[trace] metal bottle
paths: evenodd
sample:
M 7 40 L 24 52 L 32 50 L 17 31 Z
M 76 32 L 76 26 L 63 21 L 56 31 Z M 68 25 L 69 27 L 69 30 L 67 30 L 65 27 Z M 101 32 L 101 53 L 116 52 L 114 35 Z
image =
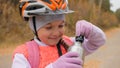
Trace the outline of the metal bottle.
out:
M 68 51 L 77 52 L 79 55 L 79 59 L 80 57 L 83 61 L 84 59 L 84 50 L 82 46 L 82 42 L 84 41 L 84 36 L 80 35 L 81 36 L 76 36 L 74 45 L 69 47 L 68 50 Z

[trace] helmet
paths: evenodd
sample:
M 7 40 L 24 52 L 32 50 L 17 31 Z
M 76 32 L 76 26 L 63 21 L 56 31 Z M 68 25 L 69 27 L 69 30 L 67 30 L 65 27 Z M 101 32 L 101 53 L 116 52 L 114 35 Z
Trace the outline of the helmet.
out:
M 19 1 L 21 2 L 19 7 L 20 9 L 20 14 L 24 17 L 32 17 L 36 15 L 46 15 L 61 14 L 72 13 L 73 11 L 68 9 L 68 5 L 67 7 L 68 3 L 67 0 L 21 0 L 23 1 Z
M 66 0 L 21 0 L 20 3 L 19 7 L 20 11 L 20 15 L 26 20 L 24 21 L 28 21 L 30 17 L 30 20 L 32 18 L 33 27 L 34 31 L 35 34 L 38 39 L 39 40 L 37 32 L 37 29 L 36 22 L 37 24 L 36 19 L 36 15 L 52 15 L 52 16 L 57 14 L 61 15 L 59 14 L 65 14 L 74 12 L 71 10 L 69 10 L 68 5 L 68 1 Z

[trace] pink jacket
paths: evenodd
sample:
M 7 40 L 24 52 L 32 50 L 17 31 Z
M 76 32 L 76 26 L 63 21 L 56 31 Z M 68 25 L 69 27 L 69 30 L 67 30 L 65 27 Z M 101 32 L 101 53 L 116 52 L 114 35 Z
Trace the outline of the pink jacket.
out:
M 106 37 L 103 31 L 99 29 L 99 28 L 95 26 L 91 26 L 91 24 L 89 24 L 85 21 L 84 20 L 77 23 L 77 25 L 80 25 L 81 27 L 78 29 L 80 29 L 82 30 L 80 30 L 76 31 L 78 32 L 76 35 L 81 35 L 79 34 L 81 33 L 82 34 L 82 32 L 84 33 L 83 34 L 85 33 L 85 39 L 83 43 L 83 47 L 85 51 L 85 55 L 91 54 L 92 53 L 105 43 Z M 29 56 L 28 55 L 28 51 L 29 51 L 26 46 L 22 45 L 24 48 L 21 47 L 21 46 L 18 48 L 16 49 L 19 49 L 14 52 L 13 63 L 12 68 L 32 68 L 31 63 L 32 63 L 34 62 L 30 62 L 28 58 Z M 38 45 L 35 47 L 39 47 L 40 46 L 41 47 L 43 45 L 48 46 L 42 42 L 38 41 L 35 37 L 34 42 L 34 43 Z M 52 68 L 52 65 L 51 65 L 53 61 L 54 61 L 59 57 L 55 57 L 57 58 L 49 62 L 51 64 L 47 64 L 46 63 L 45 68 Z M 73 37 L 72 38 L 68 38 L 74 43 L 75 42 L 75 38 Z M 86 23 L 91 27 L 93 27 L 91 29 L 87 28 L 85 22 Z M 88 29 L 87 30 L 86 32 L 86 29 L 83 29 L 84 27 L 83 26 L 84 26 Z M 65 54 L 64 48 L 61 50 L 64 51 Z M 41 63 L 41 58 L 39 62 Z M 40 51 L 41 53 L 43 52 L 41 51 Z M 91 32 L 93 33 L 88 33 Z M 83 25 L 82 27 L 81 24 L 82 25 Z M 76 28 L 77 30 L 78 28 Z M 22 52 L 21 50 L 22 48 Z M 57 54 L 56 52 L 55 54 Z M 91 30 L 93 31 L 90 31 Z M 82 31 L 81 32 L 79 31 Z

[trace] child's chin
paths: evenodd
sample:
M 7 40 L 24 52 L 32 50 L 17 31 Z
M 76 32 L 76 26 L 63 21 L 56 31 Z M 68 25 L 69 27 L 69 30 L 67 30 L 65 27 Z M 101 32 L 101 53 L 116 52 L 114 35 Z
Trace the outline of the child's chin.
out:
M 54 46 L 57 45 L 60 39 L 55 39 L 57 40 L 52 40 L 48 41 L 48 45 Z
M 49 43 L 50 46 L 53 46 L 57 45 L 58 42 L 54 42 L 56 43 Z

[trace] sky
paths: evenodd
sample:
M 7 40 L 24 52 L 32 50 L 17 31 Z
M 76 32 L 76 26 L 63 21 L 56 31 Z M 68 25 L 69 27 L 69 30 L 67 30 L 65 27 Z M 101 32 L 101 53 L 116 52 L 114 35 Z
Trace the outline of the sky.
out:
M 110 0 L 110 2 L 112 5 L 110 9 L 115 12 L 119 7 L 120 9 L 120 0 Z

